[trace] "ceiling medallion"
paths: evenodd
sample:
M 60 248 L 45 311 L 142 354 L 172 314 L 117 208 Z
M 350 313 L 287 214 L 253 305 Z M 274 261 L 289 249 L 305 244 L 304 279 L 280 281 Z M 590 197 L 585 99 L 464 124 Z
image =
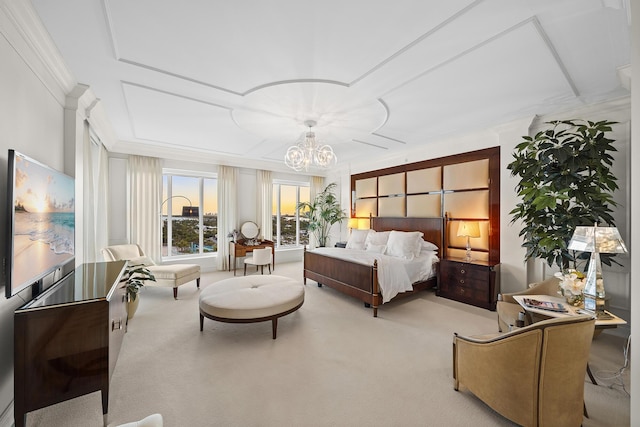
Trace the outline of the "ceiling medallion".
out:
M 286 165 L 298 172 L 303 171 L 308 171 L 310 167 L 326 169 L 337 164 L 337 157 L 330 146 L 320 144 L 316 139 L 315 133 L 311 130 L 317 123 L 313 120 L 306 120 L 305 124 L 310 130 L 294 145 L 289 147 L 284 157 Z

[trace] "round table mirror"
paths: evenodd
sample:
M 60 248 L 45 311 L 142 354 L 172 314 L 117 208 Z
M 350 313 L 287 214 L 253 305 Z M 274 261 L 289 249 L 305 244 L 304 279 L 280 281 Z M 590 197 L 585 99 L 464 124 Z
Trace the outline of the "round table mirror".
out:
M 255 223 L 251 221 L 247 221 L 242 224 L 240 228 L 240 232 L 245 239 L 252 240 L 257 238 L 259 234 L 259 228 L 256 223 Z

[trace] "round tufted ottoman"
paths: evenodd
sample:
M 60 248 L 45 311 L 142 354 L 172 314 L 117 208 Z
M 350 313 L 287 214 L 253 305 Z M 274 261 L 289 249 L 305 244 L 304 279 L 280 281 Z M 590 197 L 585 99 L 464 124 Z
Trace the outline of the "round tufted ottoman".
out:
M 200 322 L 200 331 L 203 330 L 204 317 L 223 322 L 238 323 L 251 323 L 272 320 L 272 337 L 276 340 L 277 324 L 277 319 L 293 312 L 302 306 L 304 299 L 304 286 L 299 282 L 290 278 L 274 275 L 253 275 L 247 276 L 230 278 L 218 282 L 204 289 L 199 298 Z

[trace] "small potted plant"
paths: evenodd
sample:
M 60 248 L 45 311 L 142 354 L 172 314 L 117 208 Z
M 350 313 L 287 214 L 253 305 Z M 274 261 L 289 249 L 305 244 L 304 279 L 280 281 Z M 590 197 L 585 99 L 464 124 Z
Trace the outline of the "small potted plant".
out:
M 136 265 L 131 265 L 127 266 L 123 275 L 121 281 L 126 283 L 127 306 L 128 318 L 131 319 L 137 309 L 139 302 L 138 293 L 146 280 L 156 281 L 155 277 L 151 271 L 143 264 Z

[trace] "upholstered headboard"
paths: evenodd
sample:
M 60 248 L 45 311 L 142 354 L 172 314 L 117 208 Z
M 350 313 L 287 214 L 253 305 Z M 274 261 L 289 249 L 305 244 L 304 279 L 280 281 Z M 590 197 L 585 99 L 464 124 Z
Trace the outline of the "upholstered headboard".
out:
M 417 218 L 395 217 L 371 217 L 371 229 L 377 231 L 388 231 L 392 230 L 403 231 L 419 231 L 423 233 L 423 239 L 433 243 L 438 246 L 440 254 L 442 253 L 444 233 L 444 223 L 443 218 Z

